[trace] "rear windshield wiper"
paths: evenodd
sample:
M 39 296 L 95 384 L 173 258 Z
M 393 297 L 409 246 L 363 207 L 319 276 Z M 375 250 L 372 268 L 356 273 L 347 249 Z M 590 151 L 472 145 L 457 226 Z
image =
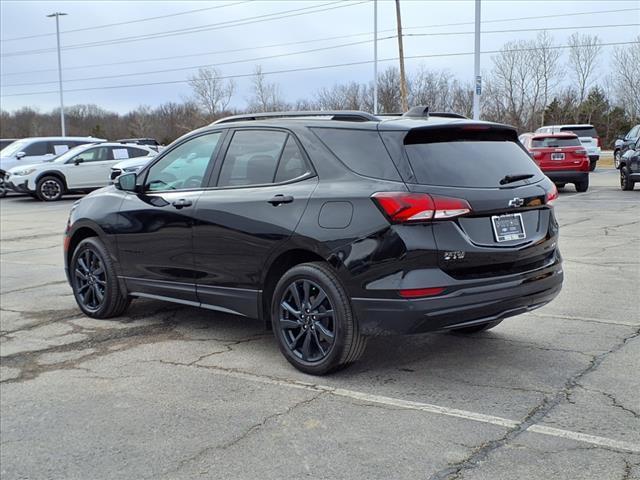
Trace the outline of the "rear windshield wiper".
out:
M 499 183 L 502 185 L 515 182 L 521 180 L 531 178 L 535 175 L 533 174 L 516 174 L 512 175 L 507 175 L 501 179 Z

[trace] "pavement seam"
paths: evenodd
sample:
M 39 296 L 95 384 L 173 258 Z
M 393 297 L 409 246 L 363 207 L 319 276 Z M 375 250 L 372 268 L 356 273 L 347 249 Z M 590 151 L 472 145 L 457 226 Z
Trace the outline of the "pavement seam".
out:
M 435 473 L 429 477 L 429 480 L 455 480 L 460 478 L 464 471 L 472 470 L 488 459 L 494 451 L 506 445 L 526 431 L 542 433 L 557 430 L 552 427 L 540 426 L 536 425 L 543 419 L 556 407 L 568 399 L 572 390 L 580 385 L 579 380 L 597 369 L 611 353 L 618 351 L 630 341 L 640 335 L 640 328 L 631 334 L 625 337 L 606 352 L 593 356 L 587 367 L 571 377 L 565 382 L 564 387 L 551 398 L 545 397 L 542 402 L 531 410 L 525 419 L 509 430 L 499 439 L 486 442 L 475 448 L 467 458 Z M 585 438 L 590 437 L 597 438 L 594 436 L 584 435 Z

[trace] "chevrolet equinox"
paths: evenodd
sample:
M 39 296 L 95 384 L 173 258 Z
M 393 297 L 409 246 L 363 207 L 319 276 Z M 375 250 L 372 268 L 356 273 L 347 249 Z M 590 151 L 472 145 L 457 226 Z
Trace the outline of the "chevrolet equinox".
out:
M 452 113 L 429 113 L 425 107 L 416 107 L 401 116 L 378 116 L 356 111 L 268 113 L 229 117 L 179 138 L 139 172 L 121 175 L 113 185 L 91 193 L 73 205 L 64 240 L 66 273 L 81 311 L 93 318 L 108 318 L 124 314 L 132 298 L 144 297 L 179 303 L 261 320 L 273 330 L 283 356 L 300 371 L 320 375 L 348 365 L 360 357 L 369 336 L 446 330 L 470 334 L 493 328 L 505 318 L 544 306 L 560 292 L 563 276 L 553 204 L 558 192 L 518 141 L 516 130 L 506 125 L 470 120 Z

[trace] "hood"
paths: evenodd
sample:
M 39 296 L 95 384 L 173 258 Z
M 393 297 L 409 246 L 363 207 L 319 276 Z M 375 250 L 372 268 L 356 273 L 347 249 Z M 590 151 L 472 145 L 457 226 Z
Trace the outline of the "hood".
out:
M 20 163 L 20 161 L 16 161 L 14 166 L 7 169 L 4 169 L 8 172 L 13 173 L 17 171 L 20 171 L 25 170 L 30 168 L 34 168 L 38 169 L 44 165 L 41 163 Z
M 153 156 L 147 156 L 143 157 L 138 157 L 130 159 L 124 160 L 114 165 L 112 168 L 117 169 L 123 170 L 127 168 L 140 167 L 145 166 L 148 162 L 152 160 Z

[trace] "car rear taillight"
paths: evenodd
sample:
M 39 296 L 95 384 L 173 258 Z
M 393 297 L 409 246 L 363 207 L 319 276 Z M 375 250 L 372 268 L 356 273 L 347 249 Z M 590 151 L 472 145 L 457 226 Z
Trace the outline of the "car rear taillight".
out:
M 552 206 L 555 201 L 558 197 L 559 196 L 557 188 L 554 183 L 553 185 L 552 183 L 552 190 L 547 193 L 546 198 L 546 204 Z
M 587 151 L 584 149 L 577 149 L 579 150 L 575 150 L 574 154 L 580 156 L 585 156 L 587 155 Z
M 399 291 L 400 296 L 404 298 L 415 298 L 435 296 L 440 294 L 446 289 L 441 287 L 435 287 L 433 288 L 406 289 L 400 290 Z
M 533 151 L 532 152 L 533 158 L 539 158 L 543 157 L 544 153 L 540 151 L 535 150 Z
M 455 198 L 435 196 L 422 193 L 394 192 L 379 192 L 372 195 L 372 198 L 385 215 L 391 222 L 397 223 L 423 221 L 454 218 L 471 212 L 471 208 L 466 200 Z

